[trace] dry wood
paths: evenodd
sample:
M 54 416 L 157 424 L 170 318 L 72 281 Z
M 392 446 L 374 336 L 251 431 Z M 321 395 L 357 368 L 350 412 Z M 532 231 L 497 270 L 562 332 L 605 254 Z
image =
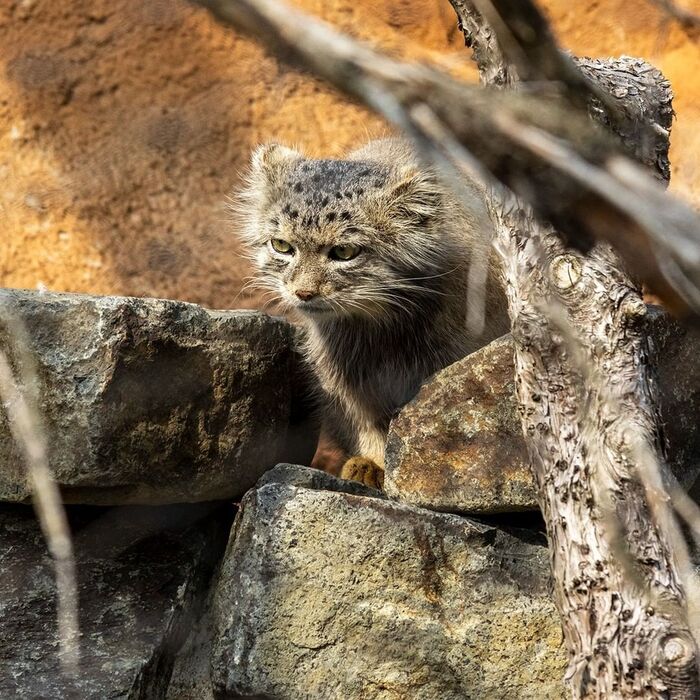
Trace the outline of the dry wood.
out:
M 425 66 L 411 65 L 391 59 L 274 0 L 192 0 L 210 10 L 217 18 L 254 36 L 283 59 L 314 72 L 383 114 L 391 121 L 419 138 L 423 131 L 411 116 L 413 107 L 425 105 L 489 172 L 532 206 L 539 217 L 551 222 L 575 244 L 585 250 L 596 237 L 614 245 L 634 272 L 675 311 L 700 316 L 700 218 L 686 205 L 664 192 L 652 176 L 629 158 L 616 140 L 603 130 L 595 127 L 581 110 L 574 109 L 555 83 L 529 84 L 528 91 L 499 91 L 479 89 Z M 663 134 L 667 127 L 652 121 L 652 132 Z M 506 75 L 510 69 L 494 68 L 495 74 Z M 612 95 L 612 103 L 618 103 L 625 96 Z
M 516 383 L 523 424 L 548 532 L 557 604 L 571 657 L 567 680 L 575 698 L 697 698 L 699 693 L 696 643 L 689 628 L 685 596 L 679 581 L 679 571 L 692 575 L 682 538 L 668 507 L 653 451 L 657 436 L 656 391 L 650 371 L 644 326 L 645 307 L 640 292 L 624 271 L 620 259 L 606 246 L 597 246 L 585 257 L 565 248 L 554 232 L 540 225 L 527 211 L 493 196 L 490 207 L 499 224 L 498 235 L 506 266 L 510 309 L 516 348 Z M 669 85 L 645 64 L 628 60 L 580 64 L 592 86 L 624 97 L 613 119 L 592 107 L 592 114 L 611 124 L 628 148 L 666 179 L 668 175 L 667 134 L 671 113 Z M 567 91 L 577 90 L 582 81 L 570 77 L 571 64 L 542 54 L 560 54 L 553 39 L 532 60 L 547 67 L 547 77 L 567 83 Z M 528 0 L 514 9 L 510 0 L 494 0 L 495 11 L 520 28 L 536 14 Z M 481 16 L 465 3 L 453 3 L 459 15 L 472 14 L 463 26 L 479 26 Z M 480 53 L 480 68 L 493 75 L 492 61 L 502 62 L 501 54 Z M 646 127 L 652 122 L 666 127 L 654 137 Z M 590 104 L 598 98 L 592 91 L 581 90 Z M 563 314 L 563 322 L 556 322 L 553 306 Z M 672 543 L 681 563 L 673 561 Z

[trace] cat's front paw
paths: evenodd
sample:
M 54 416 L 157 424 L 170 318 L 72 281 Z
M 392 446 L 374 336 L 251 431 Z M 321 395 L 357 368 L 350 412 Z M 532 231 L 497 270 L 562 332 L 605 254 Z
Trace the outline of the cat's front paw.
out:
M 364 457 L 357 456 L 349 459 L 344 463 L 339 476 L 344 479 L 357 481 L 367 486 L 382 490 L 383 489 L 384 477 L 384 470 L 372 460 Z

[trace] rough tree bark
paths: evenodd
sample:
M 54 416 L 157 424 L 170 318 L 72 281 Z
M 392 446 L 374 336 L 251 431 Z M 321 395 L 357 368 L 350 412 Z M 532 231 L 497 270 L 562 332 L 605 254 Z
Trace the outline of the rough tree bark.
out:
M 506 265 L 507 284 L 517 348 L 517 381 L 523 419 L 551 541 L 556 595 L 571 656 L 568 679 L 575 698 L 700 698 L 696 645 L 688 626 L 685 599 L 670 547 L 677 537 L 663 499 L 654 497 L 659 478 L 640 478 L 656 443 L 655 396 L 643 327 L 645 310 L 639 291 L 609 247 L 596 246 L 586 255 L 567 249 L 551 228 L 544 226 L 520 203 L 499 191 L 492 194 L 491 204 Z M 197 0 L 220 19 L 256 36 L 279 56 L 315 72 L 385 115 L 416 139 L 423 152 L 443 168 L 452 155 L 452 166 L 471 165 L 474 158 L 582 247 L 596 238 L 611 241 L 628 261 L 682 308 L 696 308 L 691 296 L 700 266 L 697 219 L 652 185 L 626 157 L 616 141 L 592 126 L 582 106 L 617 133 L 632 153 L 666 179 L 671 90 L 660 74 L 642 61 L 575 62 L 559 52 L 543 18 L 528 0 L 473 0 L 494 23 L 489 27 L 469 2 L 454 2 L 486 82 L 506 86 L 516 79 L 536 81 L 525 91 L 477 92 L 436 71 L 392 61 L 271 0 Z M 543 79 L 549 86 L 537 92 Z
M 639 287 L 629 278 L 619 257 L 606 245 L 597 245 L 586 256 L 565 248 L 560 237 L 534 219 L 528 210 L 495 191 L 489 200 L 504 261 L 516 356 L 516 384 L 521 416 L 549 538 L 555 596 L 571 658 L 567 678 L 575 698 L 700 698 L 696 645 L 689 628 L 685 597 L 671 549 L 669 523 L 639 471 L 643 460 L 657 445 L 656 392 L 651 374 L 644 322 L 645 308 Z M 668 177 L 668 133 L 647 128 L 654 122 L 669 130 L 672 116 L 670 86 L 660 73 L 640 60 L 577 61 L 581 71 L 572 80 L 567 57 L 560 64 L 566 68 L 557 75 L 556 61 L 542 53 L 529 64 L 533 78 L 561 79 L 573 93 L 588 79 L 593 89 L 578 91 L 592 100 L 591 113 L 610 124 L 594 93 L 605 91 L 618 100 L 614 129 L 626 147 L 667 181 Z M 528 76 L 523 69 L 507 64 L 492 32 L 469 1 L 452 0 L 468 44 L 473 47 L 483 81 L 496 77 L 502 86 L 514 85 L 516 74 Z M 526 2 L 513 12 L 510 0 L 492 3 L 509 27 L 517 26 L 518 10 L 529 9 Z M 550 50 L 559 53 L 554 42 L 544 41 Z

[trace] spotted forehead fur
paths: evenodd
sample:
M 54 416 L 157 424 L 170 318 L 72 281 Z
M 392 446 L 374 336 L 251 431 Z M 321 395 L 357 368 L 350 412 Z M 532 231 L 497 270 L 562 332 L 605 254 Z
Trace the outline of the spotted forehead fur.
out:
M 290 239 L 296 245 L 330 245 L 340 240 L 338 236 L 354 228 L 369 239 L 379 252 L 384 243 L 402 238 L 401 245 L 381 250 L 386 257 L 424 261 L 435 252 L 425 242 L 425 236 L 432 235 L 440 218 L 442 196 L 430 174 L 417 168 L 414 161 L 401 149 L 397 152 L 388 141 L 374 143 L 366 155 L 357 150 L 346 159 L 309 159 L 299 152 L 277 144 L 262 145 L 254 152 L 245 188 L 240 193 L 238 204 L 241 238 L 250 250 L 265 245 L 275 235 Z M 389 147 L 386 153 L 376 153 L 376 146 L 382 143 Z
M 278 212 L 271 223 L 280 223 L 275 219 L 280 216 L 304 227 L 335 223 L 351 222 L 358 203 L 374 190 L 382 190 L 386 185 L 389 175 L 389 171 L 374 163 L 358 161 L 326 160 L 304 160 L 294 162 L 281 180 L 279 190 L 281 196 L 278 202 Z

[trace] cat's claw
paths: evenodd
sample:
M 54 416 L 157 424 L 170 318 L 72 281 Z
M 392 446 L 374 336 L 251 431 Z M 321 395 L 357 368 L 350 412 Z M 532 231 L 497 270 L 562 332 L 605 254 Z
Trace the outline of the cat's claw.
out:
M 349 459 L 344 463 L 339 476 L 344 479 L 357 481 L 367 486 L 378 489 L 383 489 L 384 479 L 384 470 L 372 460 L 364 457 L 357 456 Z

